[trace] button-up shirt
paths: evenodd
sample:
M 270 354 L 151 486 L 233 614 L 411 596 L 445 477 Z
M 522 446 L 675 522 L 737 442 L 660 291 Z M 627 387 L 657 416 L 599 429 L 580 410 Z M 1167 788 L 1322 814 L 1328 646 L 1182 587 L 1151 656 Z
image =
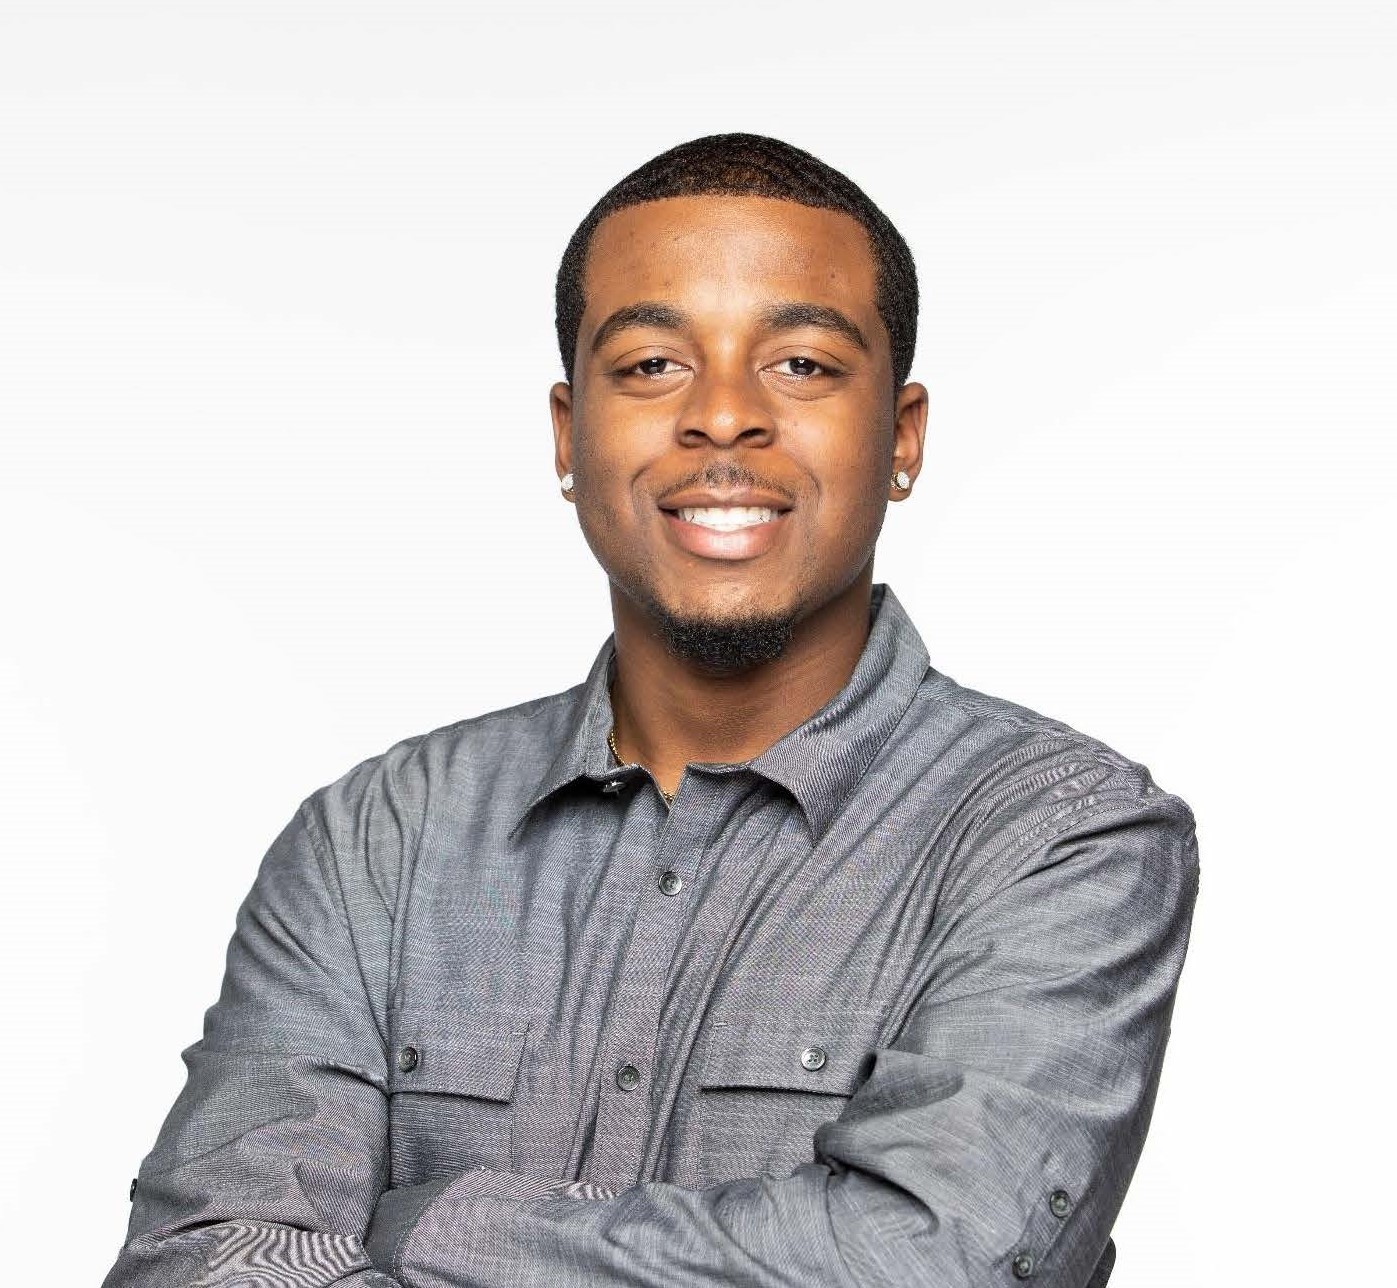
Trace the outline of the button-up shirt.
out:
M 978 1288 L 1025 1279 L 1082 1288 L 1102 1258 L 1150 1119 L 1197 886 L 1193 816 L 1140 766 L 1061 723 L 961 686 L 929 666 L 924 644 L 890 589 L 876 586 L 868 641 L 847 684 L 823 709 L 746 764 L 688 764 L 671 808 L 643 766 L 618 766 L 608 749 L 615 642 L 608 640 L 580 687 L 406 740 L 309 797 L 269 851 L 237 919 L 221 995 L 185 1057 L 189 1078 L 139 1173 L 128 1236 L 106 1288 L 263 1283 L 299 1288 L 718 1285 Z

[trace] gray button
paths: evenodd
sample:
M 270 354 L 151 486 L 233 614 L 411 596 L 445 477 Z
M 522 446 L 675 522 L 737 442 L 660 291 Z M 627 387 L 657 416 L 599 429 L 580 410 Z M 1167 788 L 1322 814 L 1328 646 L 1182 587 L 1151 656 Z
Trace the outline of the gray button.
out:
M 801 1055 L 801 1064 L 808 1070 L 814 1071 L 823 1067 L 827 1059 L 827 1052 L 820 1046 L 811 1046 L 803 1051 Z
M 629 1091 L 635 1088 L 641 1080 L 641 1075 L 639 1071 L 634 1065 L 628 1063 L 622 1065 L 618 1068 L 615 1076 L 617 1085 L 622 1090 Z
M 1061 1218 L 1065 1217 L 1071 1210 L 1072 1202 L 1070 1195 L 1064 1190 L 1059 1189 L 1052 1193 L 1049 1200 L 1049 1207 L 1054 1216 Z
M 1033 1275 L 1035 1268 L 1035 1261 L 1031 1254 L 1024 1252 L 1019 1252 L 1012 1261 L 1012 1271 L 1015 1277 L 1022 1280 L 1029 1278 Z
M 138 1185 L 138 1178 L 133 1178 L 130 1183 L 129 1197 L 129 1201 L 133 1201 L 137 1191 Z
M 624 786 L 623 780 L 616 779 L 609 780 L 603 785 L 602 792 L 610 794 L 620 793 Z
M 671 870 L 666 870 L 659 879 L 659 888 L 664 895 L 675 895 L 683 886 L 683 880 Z
M 419 1051 L 409 1044 L 400 1050 L 397 1057 L 398 1068 L 403 1072 L 411 1072 L 416 1068 L 419 1062 Z

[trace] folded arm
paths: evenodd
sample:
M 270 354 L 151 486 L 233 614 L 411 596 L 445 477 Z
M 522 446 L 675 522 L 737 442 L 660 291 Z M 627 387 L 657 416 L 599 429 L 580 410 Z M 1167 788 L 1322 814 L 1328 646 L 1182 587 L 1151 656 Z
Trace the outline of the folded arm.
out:
M 325 798 L 312 798 L 273 845 L 239 914 L 222 994 L 207 1016 L 203 1039 L 184 1053 L 190 1076 L 142 1167 L 126 1243 L 103 1288 L 212 1288 L 257 1280 L 287 1288 L 504 1288 L 508 1285 L 719 1285 L 978 1288 L 1030 1274 L 1036 1283 L 1081 1288 L 1103 1248 L 1144 1142 L 1198 878 L 1191 816 L 1177 799 L 1158 795 L 1073 808 L 1001 858 L 996 880 L 927 930 L 915 999 L 843 1114 L 815 1135 L 814 1160 L 788 1177 L 744 1178 L 699 1191 L 654 1181 L 614 1196 L 586 1185 L 478 1170 L 434 1184 L 384 1191 L 388 1183 L 386 979 L 365 977 L 363 962 L 388 962 L 394 892 L 357 878 L 347 902 L 339 863 L 406 849 L 400 819 L 383 791 L 371 797 L 349 786 L 327 822 Z
M 207 1014 L 203 1039 L 183 1052 L 189 1075 L 153 1149 L 141 1165 L 125 1244 L 103 1288 L 213 1288 L 220 1284 L 246 1284 L 252 1267 L 281 1288 L 393 1288 L 392 1281 L 372 1267 L 361 1238 L 388 1179 L 386 1061 L 380 1025 L 354 953 L 343 897 L 316 806 L 308 801 L 273 844 L 238 915 L 220 998 Z

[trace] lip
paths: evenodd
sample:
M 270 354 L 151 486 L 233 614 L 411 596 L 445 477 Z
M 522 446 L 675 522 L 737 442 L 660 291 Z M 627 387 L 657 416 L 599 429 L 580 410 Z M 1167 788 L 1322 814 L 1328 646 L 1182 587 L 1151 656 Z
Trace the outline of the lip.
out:
M 781 512 L 788 511 L 791 507 L 787 498 L 771 491 L 749 488 L 725 490 L 705 489 L 689 489 L 667 497 L 660 503 L 662 509 L 668 512 L 684 508 L 716 508 L 745 507 L 766 508 Z

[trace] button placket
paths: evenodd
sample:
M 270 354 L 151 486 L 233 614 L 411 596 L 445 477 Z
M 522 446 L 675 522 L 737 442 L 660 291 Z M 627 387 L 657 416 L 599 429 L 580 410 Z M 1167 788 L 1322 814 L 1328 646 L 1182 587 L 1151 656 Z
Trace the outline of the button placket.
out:
M 659 1013 L 676 945 L 689 910 L 688 901 L 674 898 L 706 852 L 719 800 L 715 785 L 700 777 L 687 785 L 685 809 L 671 812 L 659 830 L 657 852 L 632 855 L 631 864 L 646 868 L 645 880 L 637 882 L 635 868 L 628 864 L 631 874 L 618 873 L 618 880 L 630 882 L 641 903 L 621 965 L 603 1046 L 613 1071 L 603 1086 L 597 1113 L 589 1172 L 595 1179 L 608 1184 L 634 1185 L 639 1179 L 641 1160 L 651 1125 L 651 1099 L 654 1089 Z M 621 1074 L 625 1068 L 634 1070 L 634 1081 Z

